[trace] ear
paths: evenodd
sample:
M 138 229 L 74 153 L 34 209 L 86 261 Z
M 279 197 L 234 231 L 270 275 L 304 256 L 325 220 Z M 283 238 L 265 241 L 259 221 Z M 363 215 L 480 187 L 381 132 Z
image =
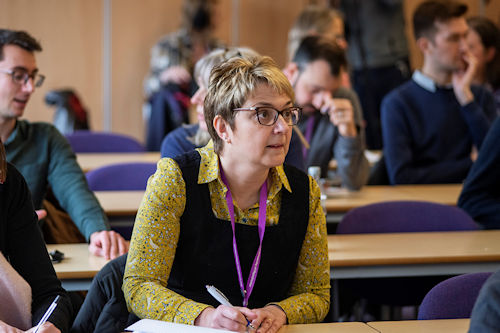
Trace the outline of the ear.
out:
M 213 120 L 213 124 L 214 128 L 218 135 L 224 142 L 228 142 L 229 139 L 230 141 L 230 136 L 232 132 L 230 125 L 219 115 L 216 115 Z
M 494 58 L 496 54 L 496 50 L 494 46 L 487 48 L 485 58 L 487 63 L 491 62 Z
M 425 54 L 429 48 L 430 40 L 426 37 L 421 37 L 416 40 L 417 47 L 420 49 L 421 52 Z
M 298 76 L 299 72 L 299 70 L 297 64 L 294 62 L 289 62 L 285 67 L 283 70 L 283 72 L 290 82 L 293 85 Z

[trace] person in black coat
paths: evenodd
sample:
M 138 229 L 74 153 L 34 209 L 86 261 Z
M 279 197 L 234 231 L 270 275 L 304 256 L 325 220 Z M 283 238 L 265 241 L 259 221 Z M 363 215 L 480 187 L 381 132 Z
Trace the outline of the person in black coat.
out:
M 485 229 L 500 229 L 500 136 L 500 118 L 497 118 L 490 129 L 479 152 L 478 158 L 472 167 L 465 181 L 463 189 L 458 201 L 458 206 L 463 209 L 478 223 Z
M 35 327 L 58 294 L 59 300 L 57 306 L 45 324 L 37 332 L 51 333 L 68 332 L 73 310 L 68 295 L 57 278 L 37 223 L 37 216 L 34 210 L 30 193 L 24 179 L 14 166 L 6 162 L 3 145 L 0 140 L 0 251 L 11 266 L 31 288 L 31 325 Z M 0 320 L 0 332 L 22 332 L 8 323 Z

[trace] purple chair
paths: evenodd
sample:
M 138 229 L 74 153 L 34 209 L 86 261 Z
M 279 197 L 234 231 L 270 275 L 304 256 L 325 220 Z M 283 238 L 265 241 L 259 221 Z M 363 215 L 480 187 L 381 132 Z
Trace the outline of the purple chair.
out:
M 74 133 L 66 135 L 66 137 L 75 153 L 120 152 L 145 152 L 145 147 L 132 137 L 125 135 L 113 133 L 88 131 L 82 130 L 80 131 L 75 131 Z
M 456 207 L 428 202 L 416 201 L 393 201 L 368 205 L 353 209 L 344 216 L 338 225 L 337 234 L 391 233 L 413 232 L 475 230 L 479 229 L 477 225 L 467 213 Z M 397 306 L 414 305 L 420 304 L 423 298 L 430 289 L 447 277 L 433 276 L 416 277 L 379 278 L 356 280 L 345 280 L 339 281 L 340 292 L 355 298 L 363 298 L 374 304 Z
M 114 164 L 102 167 L 89 171 L 86 175 L 89 188 L 93 191 L 122 191 L 145 190 L 150 176 L 156 172 L 156 163 L 125 163 L 123 164 Z M 131 237 L 133 226 L 128 223 L 115 223 L 112 229 L 121 234 L 125 239 L 129 240 Z
M 86 176 L 89 187 L 92 191 L 122 191 L 145 190 L 146 188 L 148 178 L 156 171 L 156 163 L 144 163 L 128 163 L 107 165 L 90 171 L 86 173 Z
M 453 277 L 443 281 L 431 289 L 424 298 L 420 306 L 418 316 L 418 320 L 469 318 L 481 288 L 485 282 L 493 273 L 470 273 Z
M 338 226 L 337 230 L 337 234 L 372 233 L 424 232 L 433 231 L 448 231 L 471 230 L 477 230 L 478 226 L 469 215 L 459 208 L 435 203 L 419 201 L 392 201 L 367 205 L 349 211 L 342 219 Z

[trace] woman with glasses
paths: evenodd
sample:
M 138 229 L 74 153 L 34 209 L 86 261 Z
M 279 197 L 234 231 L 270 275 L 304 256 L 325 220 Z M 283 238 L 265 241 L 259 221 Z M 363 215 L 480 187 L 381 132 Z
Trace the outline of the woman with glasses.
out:
M 275 332 L 285 324 L 320 322 L 326 316 L 329 306 L 329 269 L 325 219 L 320 203 L 320 190 L 315 181 L 302 172 L 283 163 L 288 150 L 293 126 L 299 119 L 302 110 L 294 106 L 294 93 L 289 81 L 269 57 L 257 57 L 246 59 L 235 57 L 215 67 L 212 71 L 204 106 L 205 119 L 212 141 L 206 146 L 172 159 L 162 158 L 156 172 L 151 178 L 136 219 L 125 272 L 123 290 L 129 309 L 140 317 L 238 331 L 256 329 L 260 332 Z M 212 285 L 219 289 L 233 306 L 222 305 L 207 292 L 206 285 Z
M 29 190 L 24 179 L 14 166 L 6 162 L 4 147 L 0 140 L 0 293 L 1 297 L 0 308 L 0 332 L 22 332 L 36 326 L 55 298 L 59 296 L 58 304 L 46 323 L 42 325 L 38 331 L 47 333 L 68 332 L 73 310 L 68 296 L 58 279 L 51 263 L 37 223 L 37 217 L 34 210 Z
M 204 101 L 207 91 L 210 73 L 213 67 L 235 56 L 245 58 L 260 56 L 252 49 L 242 47 L 234 48 L 216 49 L 200 59 L 195 65 L 194 74 L 198 88 L 194 95 L 191 98 L 191 103 L 196 109 L 198 124 L 184 125 L 170 132 L 163 140 L 161 146 L 161 156 L 172 158 L 189 151 L 205 146 L 209 142 L 210 138 L 204 116 Z M 290 147 L 285 162 L 302 170 L 305 169 L 300 140 L 296 133 L 291 138 Z

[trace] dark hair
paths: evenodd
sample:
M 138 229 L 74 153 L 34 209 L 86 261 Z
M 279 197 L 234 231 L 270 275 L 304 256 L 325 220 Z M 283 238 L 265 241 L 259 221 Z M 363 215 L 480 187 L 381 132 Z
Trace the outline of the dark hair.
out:
M 430 0 L 422 3 L 418 6 L 413 15 L 413 26 L 415 39 L 417 39 L 424 36 L 429 38 L 433 38 L 436 31 L 435 23 L 440 22 L 442 23 L 454 18 L 458 18 L 464 16 L 468 9 L 467 5 L 462 3 L 451 0 Z
M 182 10 L 182 27 L 190 32 L 204 32 L 211 29 L 213 24 L 212 20 L 213 10 L 217 3 L 217 0 L 184 0 Z
M 14 45 L 18 46 L 27 51 L 32 53 L 36 51 L 42 51 L 42 48 L 38 41 L 37 41 L 30 35 L 24 31 L 19 31 L 7 29 L 0 29 L 0 60 L 3 60 L 3 49 L 5 45 Z
M 318 60 L 325 60 L 330 66 L 330 71 L 333 76 L 339 76 L 341 68 L 347 68 L 347 62 L 345 52 L 334 40 L 324 37 L 315 35 L 317 36 L 309 36 L 304 38 L 300 44 L 293 58 L 293 62 L 297 64 L 299 70 L 303 70 L 308 64 Z
M 467 20 L 469 27 L 479 35 L 481 42 L 485 49 L 494 48 L 495 52 L 493 59 L 486 64 L 486 81 L 495 89 L 500 87 L 500 30 L 490 19 L 483 17 L 472 17 Z

